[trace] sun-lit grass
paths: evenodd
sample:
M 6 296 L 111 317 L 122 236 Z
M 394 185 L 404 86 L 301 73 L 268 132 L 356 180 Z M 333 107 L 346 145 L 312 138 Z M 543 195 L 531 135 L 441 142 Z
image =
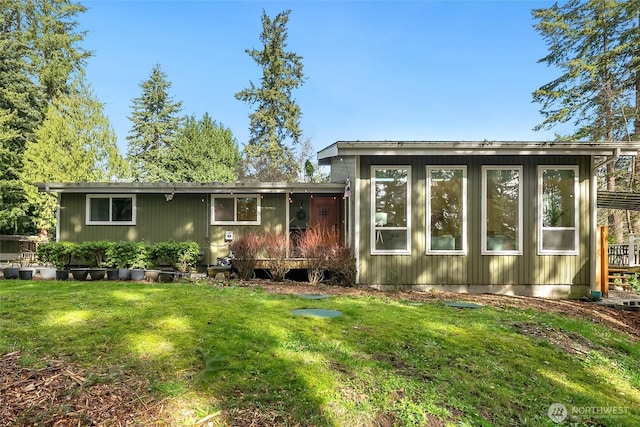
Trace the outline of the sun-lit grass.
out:
M 448 425 L 554 425 L 546 414 L 551 403 L 561 403 L 570 408 L 627 408 L 625 415 L 577 414 L 572 421 L 604 425 L 640 425 L 640 342 L 596 324 L 535 311 L 510 308 L 455 309 L 440 303 L 415 303 L 392 299 L 340 297 L 311 301 L 292 296 L 267 294 L 259 289 L 186 284 L 165 284 L 0 281 L 0 354 L 21 350 L 24 362 L 36 366 L 42 358 L 66 359 L 94 372 L 108 372 L 112 366 L 149 381 L 150 389 L 187 426 L 212 414 L 227 414 L 209 419 L 220 426 L 236 412 L 247 409 L 281 417 L 283 424 L 320 426 L 385 425 L 421 426 L 436 423 Z M 589 345 L 585 353 L 571 353 L 543 335 L 524 334 L 516 325 L 524 323 Z M 290 310 L 313 307 L 342 311 L 342 317 L 323 319 L 293 315 Z

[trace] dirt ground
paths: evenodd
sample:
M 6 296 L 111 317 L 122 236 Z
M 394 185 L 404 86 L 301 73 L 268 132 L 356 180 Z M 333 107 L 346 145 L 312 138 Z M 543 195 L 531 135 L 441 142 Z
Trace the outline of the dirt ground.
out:
M 0 356 L 0 425 L 7 426 L 166 426 L 175 424 L 170 415 L 181 409 L 171 407 L 168 402 L 154 400 L 148 391 L 149 386 L 143 379 L 128 377 L 124 372 L 103 374 L 89 371 L 60 360 L 43 360 L 39 369 L 23 367 L 20 361 L 22 356 L 19 351 Z M 440 292 L 412 292 L 400 291 L 386 292 L 363 288 L 347 288 L 332 286 L 313 286 L 306 284 L 278 284 L 265 281 L 255 281 L 243 284 L 248 287 L 260 287 L 270 293 L 295 294 L 318 294 L 365 296 L 369 295 L 385 298 L 423 302 L 452 301 L 462 301 L 497 307 L 510 307 L 539 309 L 589 320 L 628 334 L 635 339 L 640 339 L 640 313 L 609 308 L 592 302 L 553 300 L 539 298 L 480 294 L 460 294 Z M 562 331 L 543 330 L 535 324 L 522 323 L 515 326 L 523 333 L 545 337 L 572 354 L 589 353 L 589 343 Z M 268 420 L 265 414 L 250 413 L 235 413 L 231 424 L 264 426 L 277 424 Z M 210 420 L 204 419 L 194 425 L 208 425 Z

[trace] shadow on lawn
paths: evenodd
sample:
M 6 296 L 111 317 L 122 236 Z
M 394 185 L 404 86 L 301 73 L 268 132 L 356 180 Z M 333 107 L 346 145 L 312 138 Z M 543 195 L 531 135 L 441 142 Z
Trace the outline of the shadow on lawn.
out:
M 196 393 L 206 402 L 205 407 L 189 408 L 196 412 L 193 416 L 200 418 L 223 409 L 222 417 L 233 425 L 278 425 L 289 424 L 322 426 L 333 424 L 323 415 L 321 398 L 314 393 L 308 379 L 299 374 L 304 368 L 304 362 L 283 357 L 277 350 L 281 338 L 272 334 L 272 319 L 286 316 L 263 318 L 259 315 L 275 308 L 263 299 L 247 296 L 243 312 L 236 309 L 237 294 L 232 297 L 233 301 L 226 301 L 226 289 L 203 288 L 195 293 L 189 285 L 154 285 L 131 283 L 112 284 L 83 282 L 49 283 L 2 282 L 2 286 L 12 289 L 13 293 L 5 298 L 0 313 L 0 324 L 10 323 L 14 339 L 0 335 L 0 350 L 9 344 L 49 356 L 67 358 L 101 371 L 123 370 L 147 377 L 161 399 Z M 5 318 L 12 311 L 19 314 L 5 322 Z

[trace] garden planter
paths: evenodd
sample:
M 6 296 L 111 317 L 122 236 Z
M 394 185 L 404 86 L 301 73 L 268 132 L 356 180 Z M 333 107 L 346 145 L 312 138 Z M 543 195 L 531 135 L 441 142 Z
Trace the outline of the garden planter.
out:
M 89 275 L 92 281 L 96 281 L 104 279 L 107 272 L 107 269 L 103 268 L 93 268 L 89 270 Z
M 17 279 L 19 276 L 19 268 L 17 267 L 8 267 L 3 269 L 3 274 L 5 279 Z
M 131 280 L 131 270 L 129 269 L 119 269 L 118 272 L 118 276 L 119 280 Z
M 63 281 L 65 281 L 69 279 L 69 270 L 56 270 L 56 280 Z
M 107 277 L 108 280 L 113 281 L 118 280 L 119 278 L 119 270 L 117 269 L 108 269 L 106 273 Z
M 54 280 L 56 277 L 56 269 L 54 268 L 43 267 L 38 269 L 42 280 Z
M 144 270 L 140 269 L 132 269 L 130 272 L 130 276 L 131 280 L 138 281 L 140 281 L 144 279 L 145 274 Z
M 36 271 L 32 268 L 20 268 L 18 272 L 19 279 L 24 280 L 31 280 L 33 279 L 34 271 Z
M 75 268 L 77 269 L 72 269 L 70 270 L 72 275 L 74 279 L 80 281 L 86 281 L 89 273 L 89 270 L 85 268 Z
M 159 275 L 160 275 L 160 271 L 158 270 L 145 270 L 145 272 L 144 274 L 146 279 L 150 282 L 154 282 L 158 281 Z

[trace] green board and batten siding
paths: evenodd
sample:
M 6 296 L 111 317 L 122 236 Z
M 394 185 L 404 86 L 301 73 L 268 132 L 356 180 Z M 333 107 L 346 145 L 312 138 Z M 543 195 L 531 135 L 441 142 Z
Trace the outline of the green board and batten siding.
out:
M 402 285 L 505 285 L 590 285 L 589 257 L 590 228 L 589 217 L 589 179 L 591 160 L 589 156 L 564 157 L 554 156 L 457 156 L 453 157 L 439 156 L 386 156 L 362 156 L 360 162 L 360 178 L 358 190 L 360 196 L 359 275 L 361 284 Z M 577 256 L 562 255 L 544 256 L 537 255 L 537 165 L 579 165 L 579 250 Z M 481 255 L 481 169 L 483 165 L 499 166 L 506 165 L 523 166 L 523 255 Z M 468 255 L 426 255 L 426 165 L 466 165 L 468 182 L 467 193 Z M 412 175 L 411 190 L 411 255 L 371 255 L 370 229 L 371 225 L 371 198 L 370 177 L 372 165 L 385 166 L 411 166 Z
M 99 240 L 122 241 L 143 241 L 149 243 L 172 240 L 177 241 L 195 241 L 201 246 L 204 256 L 203 263 L 210 264 L 215 263 L 217 257 L 228 255 L 228 249 L 224 239 L 224 231 L 233 231 L 236 237 L 250 231 L 260 233 L 264 231 L 284 232 L 286 225 L 286 204 L 288 200 L 285 194 L 263 194 L 261 200 L 262 210 L 261 225 L 210 225 L 210 194 L 175 194 L 172 201 L 167 201 L 163 194 L 136 194 L 136 225 L 86 225 L 86 195 L 82 193 L 62 193 L 60 220 L 60 240 L 77 242 Z

